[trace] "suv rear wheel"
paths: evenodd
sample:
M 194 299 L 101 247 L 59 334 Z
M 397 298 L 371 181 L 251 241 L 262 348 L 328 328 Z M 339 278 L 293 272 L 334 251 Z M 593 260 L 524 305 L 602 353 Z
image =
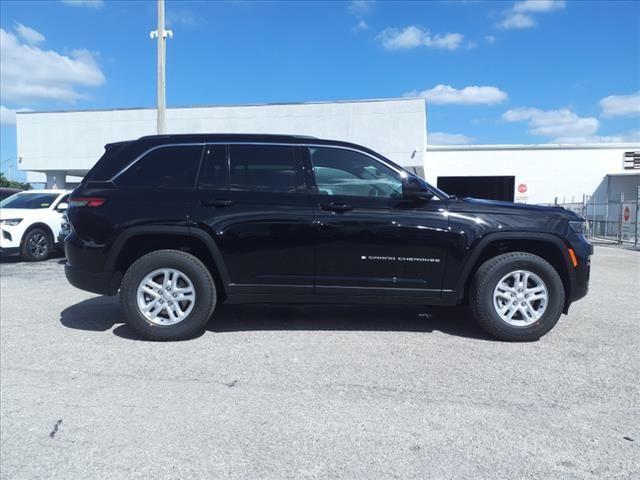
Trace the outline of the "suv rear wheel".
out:
M 541 257 L 525 252 L 514 252 L 497 256 L 485 262 L 476 273 L 470 288 L 470 304 L 473 315 L 481 326 L 491 335 L 499 339 L 509 341 L 530 341 L 537 340 L 553 328 L 561 315 L 565 297 L 564 287 L 561 279 L 554 267 Z
M 192 255 L 178 250 L 158 250 L 145 255 L 132 264 L 127 271 L 121 284 L 120 297 L 127 323 L 143 337 L 152 340 L 180 340 L 192 337 L 203 332 L 207 323 L 213 312 L 216 304 L 216 287 L 210 272 L 200 260 Z

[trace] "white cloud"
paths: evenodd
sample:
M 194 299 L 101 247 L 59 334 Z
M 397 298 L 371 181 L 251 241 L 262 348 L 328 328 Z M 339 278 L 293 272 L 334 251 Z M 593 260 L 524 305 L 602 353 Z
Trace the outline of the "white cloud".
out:
M 349 2 L 348 9 L 350 13 L 358 17 L 364 16 L 370 13 L 374 3 L 376 3 L 372 0 L 353 0 Z
M 362 31 L 367 30 L 370 28 L 366 21 L 364 20 L 360 20 L 353 28 L 352 30 L 355 32 L 358 32 Z
M 600 100 L 599 104 L 602 110 L 602 114 L 606 117 L 625 116 L 633 116 L 640 115 L 640 91 L 627 95 L 614 95 L 608 96 Z
M 514 3 L 512 7 L 503 12 L 504 18 L 496 26 L 505 29 L 522 29 L 534 27 L 536 25 L 535 14 L 539 14 L 565 8 L 566 3 L 564 0 L 525 0 Z
M 177 26 L 191 27 L 198 26 L 202 21 L 201 17 L 194 14 L 189 10 L 181 9 L 173 10 L 175 9 L 169 9 L 166 13 L 166 24 L 168 27 Z
M 0 105 L 0 126 L 8 126 L 15 125 L 16 121 L 16 112 L 31 111 L 30 109 L 26 108 L 12 109 L 8 108 L 3 105 Z
M 98 9 L 104 6 L 104 0 L 62 0 L 62 3 L 69 6 L 93 8 Z
M 476 141 L 476 138 L 472 137 L 462 134 L 455 134 L 440 132 L 428 132 L 427 140 L 429 145 L 463 145 L 470 144 Z
M 514 122 L 527 121 L 530 133 L 537 136 L 545 136 L 559 138 L 565 138 L 580 137 L 584 138 L 594 136 L 599 127 L 599 122 L 596 118 L 590 117 L 580 117 L 569 109 L 549 110 L 546 111 L 535 108 L 523 107 L 509 110 L 503 113 L 502 119 L 508 122 Z
M 496 41 L 496 37 L 492 35 L 488 35 L 484 37 L 485 41 L 489 44 L 494 44 Z
M 469 86 L 461 89 L 457 89 L 449 85 L 440 84 L 428 90 L 408 92 L 405 96 L 418 96 L 426 98 L 429 103 L 434 104 L 484 105 L 493 105 L 504 102 L 508 97 L 507 93 L 496 87 L 490 86 Z
M 0 28 L 0 82 L 2 86 L 0 98 L 4 101 L 12 103 L 29 103 L 42 100 L 50 100 L 72 102 L 84 96 L 81 92 L 76 91 L 78 87 L 96 87 L 105 83 L 105 78 L 98 64 L 92 54 L 86 49 L 73 50 L 70 55 L 63 55 L 51 50 L 44 50 L 36 46 L 21 42 L 17 36 Z
M 534 18 L 530 15 L 519 13 L 509 13 L 499 24 L 499 26 L 505 29 L 521 29 L 530 28 L 536 25 Z
M 531 12 L 535 13 L 548 12 L 553 10 L 562 9 L 565 7 L 566 3 L 564 0 L 525 0 L 516 2 L 513 6 L 513 11 L 518 12 Z
M 30 45 L 35 45 L 41 43 L 45 41 L 45 37 L 39 32 L 18 22 L 16 22 L 14 29 L 19 37 L 24 41 Z
M 449 50 L 454 50 L 460 47 L 465 37 L 459 33 L 447 33 L 443 35 L 439 34 L 431 35 L 429 31 L 413 25 L 403 29 L 393 28 L 387 28 L 378 35 L 378 39 L 382 42 L 383 47 L 388 50 L 410 49 L 425 46 L 431 48 Z

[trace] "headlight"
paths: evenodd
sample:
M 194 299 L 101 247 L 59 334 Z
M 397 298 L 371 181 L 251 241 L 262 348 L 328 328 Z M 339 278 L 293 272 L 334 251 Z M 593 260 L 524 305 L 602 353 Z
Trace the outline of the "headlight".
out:
M 15 226 L 19 224 L 22 220 L 21 218 L 16 218 L 14 219 L 8 219 L 0 220 L 0 224 L 8 226 Z
M 584 228 L 585 222 L 586 221 L 583 220 L 579 221 L 569 221 L 569 225 L 573 231 L 579 234 L 583 234 L 584 232 Z

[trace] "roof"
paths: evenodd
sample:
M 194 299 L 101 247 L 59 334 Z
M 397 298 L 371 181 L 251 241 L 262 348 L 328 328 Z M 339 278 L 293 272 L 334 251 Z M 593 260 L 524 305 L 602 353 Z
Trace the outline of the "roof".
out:
M 322 141 L 316 137 L 299 135 L 275 134 L 237 133 L 199 133 L 197 134 L 176 134 L 150 135 L 141 137 L 137 140 L 150 141 L 156 141 L 159 143 L 164 143 L 174 141 L 178 143 L 191 142 L 207 142 L 211 141 L 222 142 L 231 142 L 235 141 L 248 142 L 261 142 L 276 143 L 280 142 L 299 143 L 309 142 L 309 140 Z
M 239 134 L 219 133 L 215 133 L 207 134 L 199 133 L 197 134 L 177 134 L 155 135 L 141 137 L 133 142 L 148 146 L 176 143 L 232 143 L 236 142 L 247 143 L 283 143 L 297 145 L 306 145 L 311 144 L 316 145 L 339 146 L 364 151 L 378 157 L 382 156 L 378 153 L 364 146 L 349 142 L 337 140 L 323 139 L 309 136 L 295 135 L 260 134 L 246 133 Z

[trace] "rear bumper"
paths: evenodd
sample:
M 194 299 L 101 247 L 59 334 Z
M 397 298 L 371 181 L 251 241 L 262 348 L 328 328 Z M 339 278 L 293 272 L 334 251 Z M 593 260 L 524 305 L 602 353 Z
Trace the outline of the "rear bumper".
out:
M 115 274 L 111 271 L 98 273 L 83 271 L 66 264 L 65 267 L 65 275 L 70 284 L 77 288 L 102 295 L 116 295 L 119 282 L 115 282 L 116 278 L 119 274 Z

